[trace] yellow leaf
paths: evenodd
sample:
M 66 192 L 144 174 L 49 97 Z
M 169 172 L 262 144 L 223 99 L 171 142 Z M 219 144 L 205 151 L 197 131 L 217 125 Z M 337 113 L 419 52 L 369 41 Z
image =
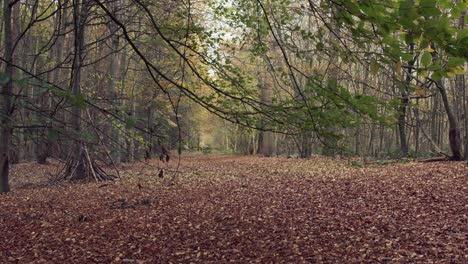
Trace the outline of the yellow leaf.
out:
M 392 242 L 388 242 L 390 243 L 386 243 L 386 246 L 387 250 L 391 250 L 392 248 Z
M 418 96 L 422 97 L 426 96 L 425 91 L 420 86 L 416 85 L 415 87 L 415 91 Z
M 419 73 L 421 77 L 425 78 L 426 77 L 428 76 L 428 72 L 424 70 Z
M 171 120 L 170 119 L 166 119 L 166 120 L 171 127 L 177 127 L 177 124 Z
M 395 66 L 395 70 L 397 74 L 398 79 L 401 79 L 402 77 L 402 72 L 401 74 L 402 66 L 400 61 L 398 61 Z
M 433 50 L 430 46 L 427 48 L 427 52 L 431 53 L 434 52 L 434 48 Z
M 454 73 L 458 75 L 462 75 L 465 74 L 465 71 L 463 66 L 461 65 L 459 66 L 458 66 L 452 69 Z

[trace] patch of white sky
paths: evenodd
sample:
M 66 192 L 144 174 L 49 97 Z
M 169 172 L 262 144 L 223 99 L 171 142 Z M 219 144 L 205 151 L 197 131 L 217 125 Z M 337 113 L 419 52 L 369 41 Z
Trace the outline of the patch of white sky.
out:
M 217 14 L 215 9 L 219 7 L 230 12 L 242 12 L 236 9 L 237 0 L 202 0 L 196 1 L 189 0 L 195 8 L 192 12 L 199 18 L 199 22 L 211 33 L 210 37 L 213 39 L 217 39 L 220 41 L 214 43 L 206 50 L 207 54 L 211 59 L 223 62 L 232 55 L 226 48 L 229 45 L 237 45 L 236 40 L 244 34 L 247 28 L 242 28 L 241 23 L 234 27 L 230 24 L 229 18 L 223 17 L 223 15 Z M 295 0 L 289 2 L 291 11 L 296 10 L 296 17 L 291 23 L 305 28 L 308 22 L 303 13 L 305 9 L 306 2 L 299 0 Z M 217 71 L 213 68 L 209 68 L 208 73 L 213 77 L 215 77 Z M 273 17 L 273 22 L 277 21 L 273 9 L 269 15 Z M 320 3 L 320 0 L 311 0 L 315 3 Z M 289 34 L 286 29 L 285 34 Z
M 197 7 L 194 11 L 194 13 L 200 20 L 199 22 L 205 27 L 210 34 L 210 38 L 220 40 L 215 42 L 208 47 L 207 54 L 211 59 L 216 60 L 220 59 L 222 63 L 230 55 L 222 49 L 224 45 L 234 41 L 238 37 L 240 37 L 242 33 L 242 29 L 232 27 L 227 19 L 221 15 L 217 14 L 215 8 L 220 7 L 224 9 L 235 9 L 235 0 L 214 0 L 206 1 L 200 0 L 202 1 L 191 1 Z M 208 72 L 212 77 L 216 77 L 216 71 L 214 68 L 210 68 Z

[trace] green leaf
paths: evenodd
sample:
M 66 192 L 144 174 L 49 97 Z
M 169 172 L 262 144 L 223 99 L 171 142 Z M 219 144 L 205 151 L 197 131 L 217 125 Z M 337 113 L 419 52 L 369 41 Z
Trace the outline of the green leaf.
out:
M 442 65 L 441 67 L 440 63 L 435 63 L 431 65 L 427 68 L 427 69 L 431 71 L 438 71 L 442 69 Z
M 455 5 L 451 10 L 452 17 L 453 16 L 459 18 L 463 12 L 466 11 L 467 7 L 467 2 L 465 1 L 458 1 Z
M 440 14 L 440 12 L 436 6 L 436 0 L 421 0 L 420 5 L 420 14 L 424 16 L 436 16 Z
M 414 56 L 413 54 L 409 53 L 403 53 L 401 56 L 402 60 L 407 61 L 407 62 L 413 60 Z
M 432 80 L 437 81 L 441 80 L 442 78 L 442 74 L 439 72 L 434 72 L 434 73 L 431 77 Z
M 421 58 L 421 63 L 424 67 L 428 67 L 431 63 L 432 61 L 432 57 L 430 53 L 428 52 L 424 52 Z
M 437 0 L 438 4 L 443 8 L 449 8 L 453 6 L 453 2 L 450 0 Z
M 453 57 L 455 58 L 450 58 L 447 64 L 448 67 L 450 68 L 454 68 L 458 66 L 463 65 L 465 63 L 465 59 L 463 58 L 457 57 Z
M 417 16 L 415 6 L 416 6 L 414 0 L 405 0 L 400 3 L 399 11 L 400 21 L 401 25 L 408 28 L 412 28 L 413 26 L 413 22 L 416 18 Z
M 360 10 L 358 6 L 359 5 L 357 5 L 351 1 L 344 1 L 344 3 L 348 11 L 352 14 L 357 16 L 360 15 Z

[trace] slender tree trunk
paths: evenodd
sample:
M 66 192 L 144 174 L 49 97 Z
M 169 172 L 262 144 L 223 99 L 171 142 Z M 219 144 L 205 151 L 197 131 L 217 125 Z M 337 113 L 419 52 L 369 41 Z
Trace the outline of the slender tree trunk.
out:
M 151 159 L 153 155 L 153 128 L 154 111 L 153 113 L 154 105 L 152 101 L 147 109 L 147 127 L 148 133 L 146 134 L 145 155 L 145 159 Z
M 419 109 L 419 100 L 417 99 L 416 107 L 414 110 L 415 122 L 416 124 L 414 130 L 415 128 L 415 151 L 414 155 L 416 158 L 419 154 L 420 144 L 419 137 L 420 139 L 420 129 L 421 125 L 420 124 Z
M 24 41 L 19 41 L 19 37 L 21 33 L 21 25 L 22 25 L 20 17 L 20 2 L 16 2 L 12 7 L 11 19 L 12 23 L 12 39 L 13 43 L 18 42 L 13 52 L 12 59 L 16 64 L 21 65 L 26 65 L 24 62 L 26 61 L 25 56 L 17 57 L 18 52 L 25 52 L 20 50 L 21 45 Z M 16 162 L 10 156 L 10 162 L 12 164 L 24 161 L 26 158 L 26 150 L 25 129 L 14 129 L 13 132 L 13 140 L 15 147 L 13 151 L 16 155 L 18 157 Z M 17 115 L 13 117 L 15 121 L 25 124 L 27 111 L 25 108 L 21 108 L 16 113 Z M 16 83 L 13 83 L 13 93 L 19 94 L 23 87 L 19 87 Z M 13 71 L 12 75 L 17 77 L 17 79 L 21 79 L 20 73 L 13 66 Z M 19 98 L 14 98 L 13 107 L 21 100 L 27 100 L 23 97 L 17 97 Z M 14 1 L 6 1 L 11 3 Z
M 460 130 L 459 132 L 457 119 L 450 105 L 446 89 L 443 80 L 440 80 L 435 83 L 440 94 L 442 99 L 442 101 L 448 121 L 448 129 L 449 133 L 448 137 L 450 149 L 451 149 L 452 155 L 451 160 L 462 160 L 463 158 L 461 152 Z M 435 51 L 432 55 L 434 59 L 438 56 Z M 433 49 L 436 50 L 436 47 L 432 46 Z
M 430 121 L 431 119 L 430 128 L 430 135 L 434 142 L 439 143 L 438 141 L 437 124 L 437 119 L 438 105 L 439 107 L 438 100 L 438 94 L 436 93 L 432 98 L 431 107 L 432 110 L 431 113 Z
M 30 133 L 30 139 L 28 143 L 29 148 L 28 149 L 28 161 L 35 161 L 37 157 L 37 153 L 36 149 L 37 145 L 36 142 L 38 141 L 33 138 L 32 137 L 34 131 L 34 135 L 37 135 L 36 130 L 32 130 Z M 37 94 L 35 85 L 29 85 L 27 88 L 27 99 L 31 102 L 37 102 Z M 32 63 L 30 71 L 35 75 L 37 75 L 39 67 L 43 64 L 44 60 L 39 56 L 36 61 Z M 39 44 L 40 46 L 39 38 L 36 38 L 32 35 L 28 34 L 26 41 L 30 42 L 34 42 L 34 47 L 35 54 L 39 54 Z M 26 112 L 27 116 L 28 122 L 32 121 L 34 117 L 34 112 L 30 110 Z M 35 10 L 31 12 L 34 14 L 37 12 Z M 43 113 L 39 114 L 40 115 Z
M 120 58 L 120 91 L 119 93 L 122 98 L 126 93 L 126 87 L 127 89 L 126 83 L 127 61 L 127 52 L 124 46 Z M 130 149 L 130 142 L 133 142 L 132 133 L 132 128 L 128 128 L 126 131 L 127 136 L 125 136 L 121 139 L 123 144 L 125 145 L 125 151 L 126 155 L 120 157 L 120 161 L 128 162 L 133 161 L 133 153 Z M 127 115 L 133 116 L 133 104 L 131 100 L 133 100 L 133 95 L 132 98 L 128 100 L 126 99 L 122 100 L 122 104 L 127 105 Z
M 72 68 L 71 89 L 73 96 L 77 97 L 81 96 L 81 89 L 80 85 L 81 77 L 81 69 L 83 58 L 84 36 L 87 7 L 86 0 L 81 1 L 77 0 L 73 4 L 74 32 L 74 56 Z M 81 107 L 75 104 L 72 107 L 72 112 L 71 123 L 75 133 L 76 133 L 76 137 L 73 148 L 74 160 L 78 165 L 76 169 L 75 179 L 81 179 L 85 177 L 85 173 L 83 157 L 83 145 L 81 141 Z
M 370 133 L 367 150 L 366 151 L 366 155 L 369 156 L 374 156 L 374 144 L 375 134 L 376 126 L 375 124 L 371 124 L 370 127 Z
M 403 158 L 404 157 L 408 156 L 409 152 L 407 141 L 406 132 L 406 114 L 407 106 L 409 102 L 408 98 L 406 98 L 406 93 L 402 93 L 402 98 L 400 101 L 401 106 L 400 104 L 398 111 L 398 126 L 400 149 L 400 154 Z
M 466 89 L 465 82 L 465 77 L 466 76 L 463 75 L 459 76 L 459 83 L 460 87 L 458 87 L 462 90 L 463 98 L 465 98 L 463 101 L 463 109 L 462 118 L 464 121 L 464 126 L 465 126 L 464 130 L 465 134 L 464 138 L 465 142 L 464 156 L 466 161 L 468 161 L 468 98 L 467 100 L 468 96 Z
M 128 157 L 127 161 L 130 162 L 134 160 L 136 156 L 135 150 L 135 146 L 136 140 L 133 133 L 131 128 L 128 128 L 127 131 L 130 136 L 130 137 L 127 138 L 127 153 L 129 157 Z M 128 107 L 129 111 L 128 116 L 129 114 L 129 118 L 135 118 L 136 113 L 135 108 L 135 96 L 134 92 L 135 88 L 135 82 L 131 90 L 130 98 L 128 102 Z
M 272 156 L 274 152 L 273 141 L 273 133 L 270 131 L 261 131 L 261 138 L 260 149 L 259 153 L 260 153 L 264 156 L 268 157 Z M 263 74 L 263 81 L 261 87 L 260 86 L 261 92 L 261 99 L 262 103 L 266 104 L 270 104 L 272 99 L 272 84 L 270 78 L 269 80 L 270 77 L 266 70 L 265 70 Z
M 7 192 L 10 190 L 9 183 L 9 156 L 12 133 L 12 101 L 13 79 L 13 50 L 12 27 L 12 19 L 11 21 L 12 8 L 10 5 L 10 1 L 4 0 L 3 5 L 3 16 L 5 29 L 4 38 L 4 57 L 6 61 L 5 68 L 5 75 L 6 81 L 2 83 L 1 94 L 1 113 L 0 118 L 1 122 L 0 135 L 0 192 Z
M 114 107 L 119 107 L 120 103 L 118 97 L 120 98 L 117 85 L 119 78 L 118 63 L 119 65 L 119 55 L 118 51 L 119 47 L 119 37 L 117 33 L 118 28 L 116 24 L 110 22 L 109 28 L 111 35 L 111 53 L 109 67 L 109 90 L 111 98 L 110 99 Z M 112 125 L 111 126 L 111 140 L 110 144 L 115 146 L 110 148 L 112 149 L 111 156 L 114 163 L 120 163 L 121 156 L 120 153 L 120 133 L 118 128 Z M 116 0 L 113 4 L 114 15 L 117 15 L 118 2 Z
M 451 160 L 462 160 L 461 149 L 460 134 L 456 118 L 450 106 L 447 95 L 446 90 L 442 81 L 438 81 L 436 84 L 439 91 L 441 95 L 444 107 L 447 115 L 449 126 L 449 142 L 450 148 L 452 152 Z
M 55 85 L 59 85 L 60 82 L 63 52 L 64 40 L 64 36 L 66 28 L 66 22 L 68 14 L 68 0 L 65 0 L 63 4 L 56 7 L 58 8 L 54 23 L 54 29 L 57 35 L 54 46 L 52 47 L 47 60 L 55 62 L 55 69 L 48 74 L 48 80 Z M 39 142 L 36 148 L 37 162 L 40 164 L 45 164 L 48 157 L 54 154 L 51 150 L 51 148 L 55 143 L 50 140 L 47 135 L 44 135 Z M 50 111 L 51 105 L 50 91 L 46 91 L 40 100 L 42 115 L 52 118 Z M 48 117 L 44 121 L 47 126 L 47 134 L 50 132 L 50 127 L 53 125 Z
M 381 124 L 380 123 L 379 132 L 379 140 L 378 157 L 380 158 L 382 157 L 383 149 L 383 144 L 385 133 L 385 126 Z
M 400 140 L 400 155 L 403 157 L 407 157 L 409 154 L 409 150 L 407 137 L 406 130 L 406 119 L 407 111 L 409 103 L 409 86 L 411 85 L 412 73 L 412 69 L 415 63 L 416 59 L 415 58 L 409 62 L 407 71 L 405 79 L 405 84 L 401 94 L 398 119 L 399 138 Z M 414 50 L 414 44 L 410 44 L 409 50 L 411 54 Z
M 465 75 L 461 75 L 457 75 L 456 78 L 456 88 L 461 94 L 460 98 L 462 99 L 462 104 L 458 106 L 462 109 L 461 118 L 464 122 L 464 157 L 467 162 L 468 160 L 468 110 L 467 106 L 468 102 L 468 95 L 466 91 L 465 79 Z M 467 13 L 465 10 L 460 16 L 459 21 L 459 29 L 464 29 L 465 27 L 465 17 Z
M 63 33 L 62 38 L 58 43 L 56 58 L 56 64 L 61 67 L 54 72 L 54 83 L 61 86 L 70 85 L 69 79 L 71 75 L 74 55 L 73 56 L 74 48 L 74 34 L 66 34 L 66 32 L 73 32 L 73 8 L 70 8 L 71 4 L 74 4 L 73 0 L 65 0 L 62 5 L 63 11 L 61 29 Z M 68 140 L 64 140 L 61 142 L 56 144 L 57 148 L 57 152 L 50 155 L 55 155 L 62 159 L 66 159 L 68 154 L 73 146 L 73 143 Z M 67 111 L 58 111 L 56 114 L 56 118 L 60 122 L 55 126 L 59 126 L 59 129 L 66 130 L 67 123 L 69 123 L 70 117 L 71 114 Z M 69 13 L 71 13 L 71 20 L 69 17 Z M 60 107 L 55 105 L 54 105 L 54 107 Z
M 465 75 L 457 75 L 453 83 L 453 89 L 452 93 L 454 94 L 453 98 L 453 102 L 451 103 L 453 111 L 453 115 L 455 116 L 457 124 L 459 127 L 458 132 L 459 130 L 460 144 L 460 151 L 465 160 L 468 160 L 468 128 L 467 107 L 466 109 L 468 95 L 465 88 Z

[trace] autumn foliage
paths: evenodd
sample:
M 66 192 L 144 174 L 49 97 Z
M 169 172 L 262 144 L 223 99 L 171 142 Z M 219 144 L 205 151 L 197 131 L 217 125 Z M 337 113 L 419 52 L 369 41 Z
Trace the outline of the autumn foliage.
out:
M 45 175 L 52 177 L 55 165 L 20 164 L 13 168 L 13 192 L 0 195 L 0 263 L 221 263 L 231 261 L 239 263 L 362 263 L 392 262 L 397 263 L 466 263 L 466 188 L 467 166 L 460 162 L 418 163 L 397 164 L 362 168 L 350 166 L 348 162 L 315 156 L 309 160 L 228 156 L 217 157 L 196 156 L 182 159 L 180 167 L 176 172 L 177 160 L 165 168 L 164 178 L 158 178 L 159 160 L 149 160 L 147 164 L 122 165 L 121 179 L 113 182 L 80 184 L 57 183 L 53 184 L 44 180 Z

